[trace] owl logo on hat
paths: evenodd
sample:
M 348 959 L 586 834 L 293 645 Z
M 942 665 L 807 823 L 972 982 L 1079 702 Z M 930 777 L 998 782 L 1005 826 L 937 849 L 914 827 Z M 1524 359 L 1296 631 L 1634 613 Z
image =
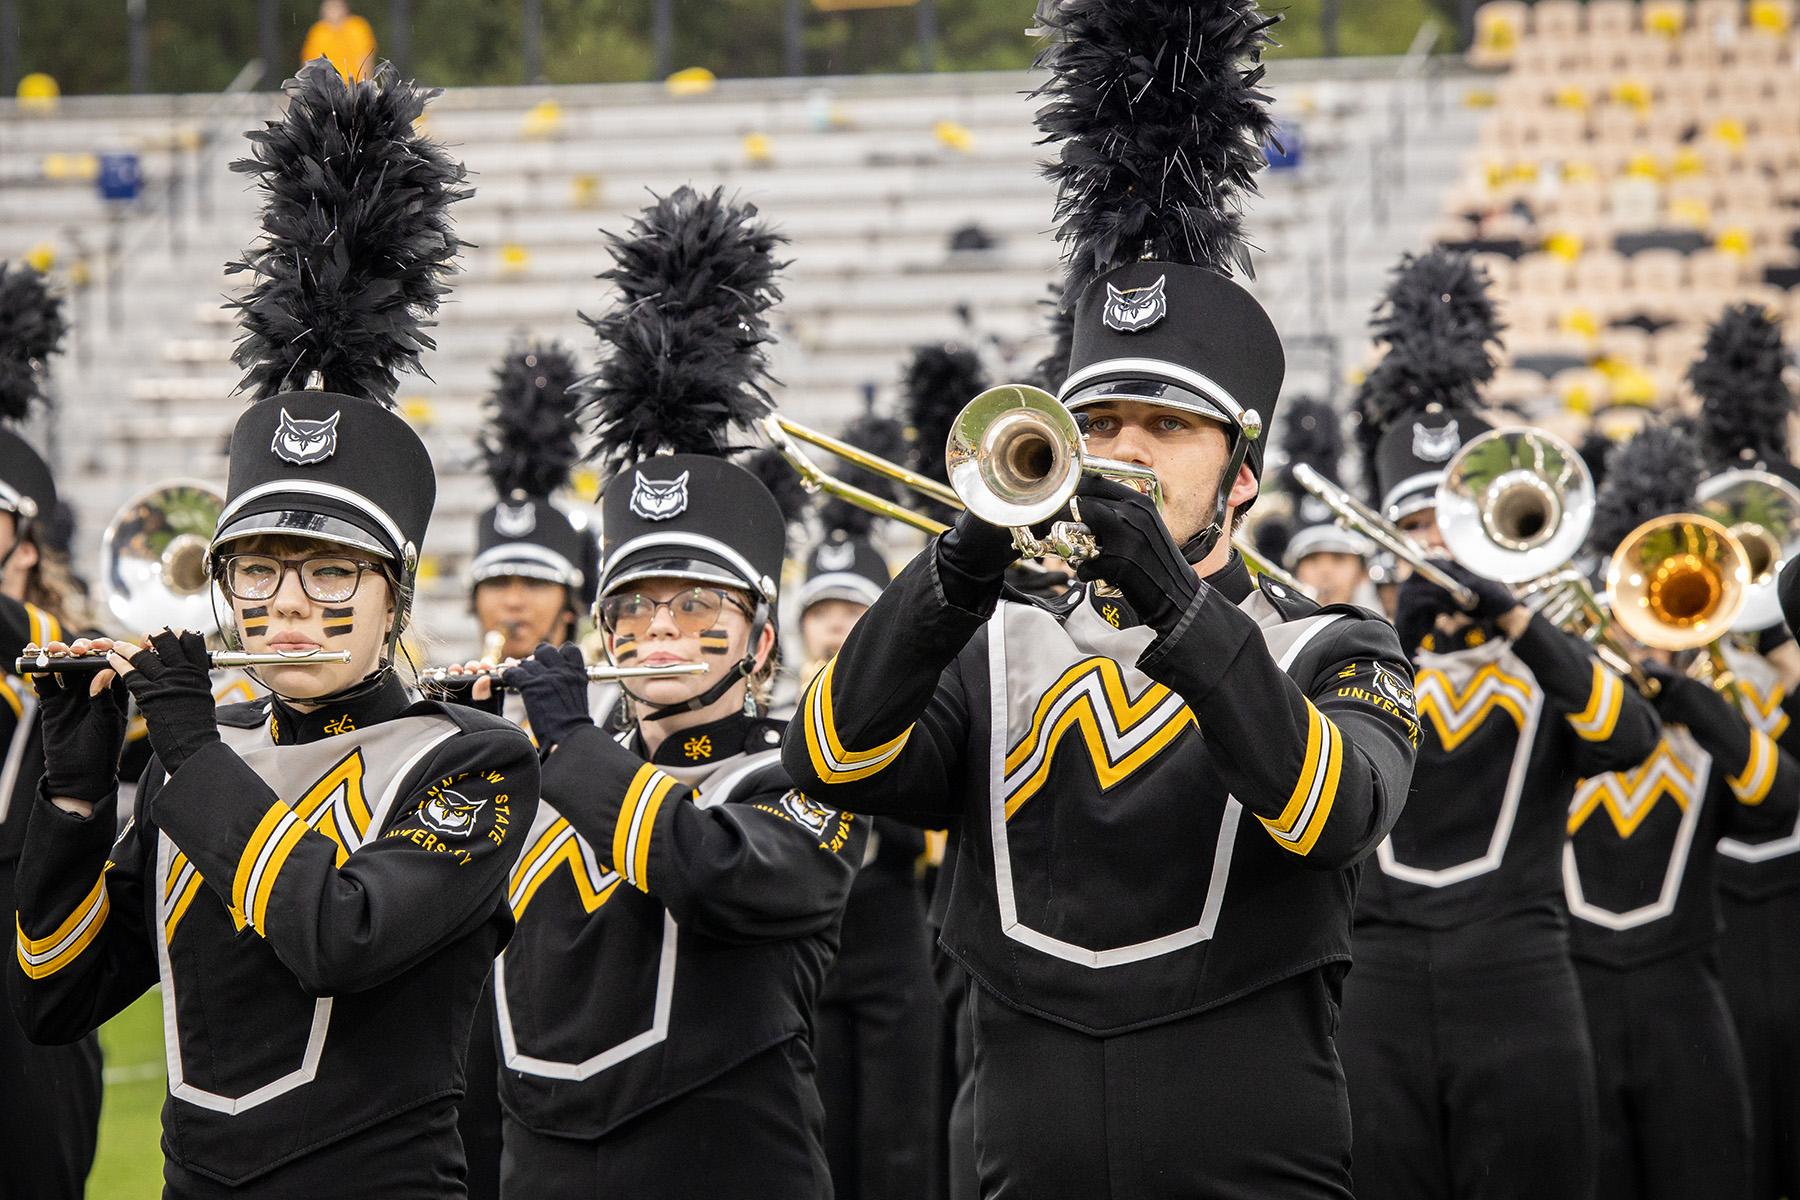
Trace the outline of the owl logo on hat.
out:
M 657 521 L 670 519 L 683 513 L 688 508 L 688 489 L 689 472 L 685 471 L 671 480 L 653 480 L 640 473 L 636 476 L 628 507 L 632 513 L 646 520 Z
M 534 506 L 529 500 L 518 504 L 501 503 L 494 509 L 494 525 L 497 533 L 507 537 L 523 537 L 531 533 L 536 525 L 536 515 Z
M 1166 279 L 1165 275 L 1159 277 L 1155 283 L 1141 288 L 1121 290 L 1111 283 L 1107 284 L 1108 297 L 1103 314 L 1104 324 L 1117 331 L 1128 333 L 1140 332 L 1154 326 L 1168 314 L 1165 290 Z
M 272 452 L 280 459 L 294 465 L 316 465 L 330 459 L 337 451 L 337 426 L 341 413 L 334 413 L 328 418 L 317 420 L 294 419 L 284 407 L 280 414 L 280 421 L 271 445 Z
M 828 543 L 818 548 L 817 563 L 820 570 L 835 572 L 851 570 L 855 564 L 855 545 L 847 540 L 840 543 Z
M 1415 457 L 1425 462 L 1446 462 L 1453 456 L 1462 443 L 1456 422 L 1453 417 L 1441 426 L 1431 427 L 1417 421 L 1413 427 L 1412 449 Z

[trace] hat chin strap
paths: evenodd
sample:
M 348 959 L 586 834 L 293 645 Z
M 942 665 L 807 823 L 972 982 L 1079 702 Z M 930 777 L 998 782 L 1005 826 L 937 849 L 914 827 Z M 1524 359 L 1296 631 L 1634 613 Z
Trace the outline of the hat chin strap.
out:
M 1235 440 L 1234 448 L 1216 491 L 1210 523 L 1181 546 L 1182 557 L 1190 565 L 1197 565 L 1210 554 L 1224 534 L 1229 521 L 1229 497 L 1237 476 L 1247 458 L 1250 439 L 1240 434 Z
M 771 615 L 768 603 L 759 599 L 751 620 L 746 655 L 719 680 L 700 694 L 685 701 L 655 708 L 638 717 L 639 722 L 656 721 L 702 709 L 718 701 L 733 686 L 741 680 L 748 680 L 756 668 L 755 648 L 763 631 L 769 624 Z M 633 692 L 622 680 L 620 686 L 623 693 L 638 704 L 646 705 L 651 703 Z

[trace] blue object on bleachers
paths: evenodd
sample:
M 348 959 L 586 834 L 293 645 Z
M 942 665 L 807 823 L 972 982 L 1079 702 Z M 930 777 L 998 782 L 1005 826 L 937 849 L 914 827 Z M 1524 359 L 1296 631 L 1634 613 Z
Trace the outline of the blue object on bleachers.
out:
M 97 183 L 102 200 L 128 202 L 136 199 L 141 192 L 143 182 L 139 155 L 132 153 L 105 153 L 100 156 Z
M 1303 134 L 1300 124 L 1293 122 L 1278 122 L 1272 139 L 1264 148 L 1265 156 L 1270 168 L 1276 170 L 1292 170 L 1301 167 L 1303 156 Z

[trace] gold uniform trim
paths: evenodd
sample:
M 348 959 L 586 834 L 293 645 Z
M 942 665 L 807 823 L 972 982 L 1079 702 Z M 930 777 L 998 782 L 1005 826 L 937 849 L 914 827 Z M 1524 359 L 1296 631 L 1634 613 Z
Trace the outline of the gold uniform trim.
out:
M 295 811 L 277 800 L 267 810 L 253 833 L 240 857 L 233 882 L 233 907 L 259 934 L 263 933 L 268 902 L 279 873 L 288 856 L 307 830 L 307 826 Z
M 1259 816 L 1259 820 L 1282 848 L 1304 856 L 1314 847 L 1330 816 L 1341 775 L 1343 739 L 1338 728 L 1307 699 L 1308 734 L 1305 758 L 1286 807 L 1280 817 L 1273 820 Z
M 1459 690 L 1441 669 L 1433 668 L 1419 672 L 1414 683 L 1418 715 L 1432 726 L 1444 751 L 1451 752 L 1483 725 L 1492 711 L 1497 708 L 1509 715 L 1522 731 L 1527 722 L 1527 711 L 1535 695 L 1532 683 L 1503 671 L 1496 664 L 1488 663 L 1481 666 Z
M 1771 738 L 1760 730 L 1752 728 L 1750 750 L 1745 765 L 1739 773 L 1727 777 L 1727 783 L 1740 803 L 1748 805 L 1760 805 L 1768 794 L 1778 773 L 1779 751 Z
M 34 939 L 26 934 L 16 913 L 16 952 L 20 966 L 28 979 L 42 979 L 56 973 L 77 959 L 96 939 L 110 912 L 110 900 L 106 885 L 106 874 L 115 865 L 109 861 L 104 866 L 94 886 L 57 928 L 44 937 Z
M 1606 670 L 1601 664 L 1595 661 L 1592 665 L 1592 681 L 1588 703 L 1582 711 L 1567 718 L 1569 725 L 1583 739 L 1596 742 L 1608 740 L 1612 735 L 1623 706 L 1624 686 L 1619 677 Z
M 585 912 L 592 913 L 606 903 L 616 889 L 621 878 L 616 872 L 609 873 L 598 889 L 590 877 L 577 835 L 566 819 L 558 816 L 543 832 L 522 857 L 512 874 L 509 889 L 510 902 L 515 920 L 521 919 L 538 890 L 554 875 L 558 868 L 566 866 L 573 878 L 577 896 Z
M 614 830 L 612 862 L 614 869 L 636 888 L 647 891 L 647 863 L 654 822 L 664 800 L 678 781 L 646 762 L 640 767 L 627 789 Z
M 1685 812 L 1692 800 L 1696 781 L 1693 771 L 1671 748 L 1666 741 L 1659 741 L 1658 746 L 1642 764 L 1628 771 L 1604 773 L 1581 781 L 1572 800 L 1566 829 L 1571 836 L 1580 831 L 1595 812 L 1604 808 L 1621 840 L 1630 838 L 1666 794 Z
M 879 772 L 898 758 L 910 737 L 912 725 L 894 738 L 869 750 L 853 751 L 845 747 L 838 736 L 834 723 L 831 684 L 836 661 L 835 655 L 817 675 L 802 698 L 802 708 L 806 715 L 805 726 L 806 743 L 813 771 L 825 783 L 851 782 L 867 778 Z

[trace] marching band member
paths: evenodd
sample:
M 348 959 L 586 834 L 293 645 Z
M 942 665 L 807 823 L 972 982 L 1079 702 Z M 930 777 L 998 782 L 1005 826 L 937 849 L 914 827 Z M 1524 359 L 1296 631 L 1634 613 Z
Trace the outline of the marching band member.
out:
M 1636 766 L 1656 745 L 1657 717 L 1646 701 L 1574 639 L 1521 605 L 1509 589 L 1444 558 L 1438 563 L 1476 596 L 1475 609 L 1464 614 L 1447 591 L 1415 573 L 1399 586 L 1399 642 L 1414 658 L 1422 738 L 1406 810 L 1363 875 L 1356 904 L 1356 967 L 1346 984 L 1340 1041 L 1355 1122 L 1357 1191 L 1386 1198 L 1582 1196 L 1594 1185 L 1596 1107 L 1591 1050 L 1569 951 L 1559 868 L 1568 805 L 1578 778 Z M 1377 418 L 1371 467 L 1381 512 L 1429 549 L 1442 552 L 1434 495 L 1448 460 L 1488 426 L 1467 407 L 1493 368 L 1489 350 L 1499 330 L 1483 275 L 1463 256 L 1440 252 L 1402 260 L 1376 327 L 1390 348 L 1366 385 L 1365 399 Z
M 865 821 L 820 806 L 796 789 L 779 763 L 780 726 L 761 715 L 777 649 L 775 623 L 787 528 L 777 502 L 749 471 L 724 459 L 730 436 L 769 410 L 765 359 L 779 239 L 745 206 L 683 188 L 647 207 L 628 234 L 610 238 L 619 303 L 594 325 L 607 352 L 590 398 L 613 477 L 602 496 L 603 561 L 598 610 L 609 659 L 625 666 L 704 664 L 705 674 L 626 683 L 634 720 L 615 740 L 588 717 L 587 678 L 576 646 L 542 647 L 502 678 L 521 693 L 544 759 L 545 802 L 510 886 L 519 933 L 496 965 L 504 1133 L 502 1195 L 526 1200 L 620 1194 L 677 1198 L 830 1197 L 810 1036 L 814 1000 L 836 947 L 841 910 L 863 852 Z
M 1293 476 L 1295 466 L 1304 462 L 1334 483 L 1339 481 L 1344 444 L 1338 411 L 1327 401 L 1300 398 L 1290 403 L 1282 418 L 1280 443 L 1282 462 L 1274 486 L 1293 500 L 1292 529 L 1280 553 L 1280 562 L 1322 605 L 1353 604 L 1372 609 L 1379 607 L 1368 569 L 1376 548 L 1367 537 L 1338 525 L 1323 502 L 1300 486 Z
M 497 500 L 477 518 L 476 552 L 470 566 L 471 604 L 483 635 L 484 657 L 463 665 L 482 672 L 463 684 L 451 679 L 450 696 L 498 712 L 530 733 L 522 696 L 500 688 L 483 668 L 528 656 L 540 643 L 561 644 L 575 640 L 582 614 L 591 609 L 598 570 L 597 546 L 590 531 L 576 523 L 553 499 L 566 486 L 578 456 L 577 369 L 572 356 L 559 346 L 535 344 L 509 350 L 497 369 L 489 404 L 489 426 L 478 447 Z M 498 1063 L 492 986 L 485 987 L 469 1045 L 467 1090 L 460 1110 L 459 1127 L 469 1165 L 469 1200 L 497 1200 L 500 1186 L 502 1121 L 497 1089 Z M 595 684 L 590 687 L 590 709 L 602 720 L 617 701 L 617 687 Z
M 931 971 L 931 945 L 918 869 L 927 841 L 924 831 L 888 818 L 874 818 L 866 855 L 846 904 L 838 954 L 819 997 L 814 1042 L 825 1114 L 826 1150 L 837 1200 L 919 1200 L 931 1193 L 939 1131 L 934 1127 L 939 1008 Z M 806 578 L 797 598 L 808 681 L 841 647 L 850 630 L 892 580 L 887 564 L 865 531 L 855 534 L 833 527 L 808 557 Z M 835 515 L 826 504 L 821 518 Z
M 1748 1072 L 1753 1122 L 1752 1197 L 1763 1200 L 1800 1193 L 1800 1045 L 1793 1032 L 1800 1027 L 1800 949 L 1793 932 L 1800 927 L 1800 827 L 1774 835 L 1729 837 L 1719 844 L 1721 901 L 1725 930 L 1720 947 L 1726 993 L 1742 1044 Z M 1688 378 L 1701 398 L 1700 431 L 1703 452 L 1713 469 L 1749 467 L 1800 483 L 1800 473 L 1789 459 L 1788 427 L 1795 401 L 1782 375 L 1790 357 L 1779 324 L 1759 305 L 1732 306 L 1715 322 Z M 1782 656 L 1793 652 L 1791 642 L 1765 656 L 1727 647 L 1727 661 L 1746 689 L 1751 716 L 1791 754 L 1800 754 L 1800 726 L 1789 719 L 1800 704 Z M 1791 631 L 1799 614 L 1784 596 L 1784 616 Z M 1792 559 L 1781 580 L 1791 597 Z M 1759 648 L 1769 652 L 1776 638 L 1763 636 Z
M 1631 769 L 1588 778 L 1578 786 L 1569 813 L 1562 875 L 1571 919 L 1571 945 L 1595 1053 L 1600 1115 L 1599 1200 L 1676 1200 L 1699 1196 L 1743 1200 L 1750 1195 L 1750 1114 L 1744 1062 L 1720 981 L 1716 950 L 1719 928 L 1713 847 L 1725 836 L 1759 837 L 1792 830 L 1800 804 L 1800 767 L 1711 687 L 1680 671 L 1666 652 L 1639 650 L 1641 669 L 1658 685 L 1653 700 L 1663 720 L 1661 740 L 1649 758 Z M 1694 511 L 1700 461 L 1691 437 L 1677 429 L 1651 425 L 1612 452 L 1589 544 L 1606 554 L 1648 519 Z
M 29 815 L 43 771 L 42 729 L 36 695 L 10 672 L 24 645 L 60 639 L 72 616 L 66 564 L 46 545 L 45 524 L 58 505 L 51 468 L 31 445 L 10 428 L 0 427 L 0 660 L 6 664 L 0 688 L 0 745 L 4 745 L 4 766 L 0 768 L 0 899 L 10 907 Z M 73 1200 L 82 1196 L 95 1151 L 102 1090 L 101 1054 L 97 1036 L 89 1033 L 63 1045 L 35 1046 L 14 1021 L 0 1019 L 0 1128 L 7 1130 L 7 1150 L 0 1158 L 0 1200 Z M 16 423 L 45 401 L 43 376 L 66 331 L 61 301 L 34 270 L 0 263 L 0 323 L 10 334 L 0 345 L 0 418 Z
M 208 553 L 234 638 L 252 653 L 344 652 L 348 661 L 259 668 L 270 701 L 215 709 L 202 637 L 164 629 L 145 644 L 76 641 L 70 649 L 103 651 L 144 713 L 154 754 L 126 829 L 115 839 L 116 769 L 125 716 L 112 675 L 39 677 L 47 766 L 33 806 L 18 882 L 17 946 L 8 982 L 15 1013 L 31 1038 L 51 1044 L 83 1036 L 160 982 L 171 1089 L 163 1110 L 166 1197 L 460 1197 L 464 1166 L 455 1124 L 466 1042 L 481 983 L 511 927 L 504 879 L 535 813 L 538 769 L 529 741 L 506 723 L 469 709 L 414 701 L 394 669 L 436 487 L 426 447 L 389 403 L 398 369 L 417 369 L 422 328 L 457 246 L 446 207 L 461 196 L 462 168 L 412 129 L 429 97 L 384 69 L 371 81 L 347 86 L 328 64 L 313 64 L 290 84 L 286 117 L 253 135 L 252 170 L 268 191 L 264 242 L 245 257 L 256 282 L 241 305 L 246 333 L 237 357 L 256 398 L 232 433 L 227 501 Z M 291 390 L 310 375 L 321 389 Z
M 972 976 L 975 1149 L 986 1197 L 1348 1197 L 1351 1127 L 1330 1028 L 1345 967 L 1356 865 L 1390 827 L 1405 796 L 1415 731 L 1405 665 L 1390 628 L 1357 609 L 1323 609 L 1275 584 L 1255 585 L 1225 534 L 1258 492 L 1262 423 L 1273 415 L 1283 371 L 1280 340 L 1259 304 L 1223 272 L 1244 253 L 1229 193 L 1259 166 L 1269 125 L 1256 64 L 1271 20 L 1245 0 L 1209 5 L 1077 0 L 1039 11 L 1054 37 L 1044 130 L 1068 144 L 1058 167 L 1077 305 L 1072 356 L 1060 398 L 1087 419 L 1087 450 L 1155 472 L 1165 506 L 1109 479 L 1086 478 L 1074 506 L 1099 543 L 1063 602 L 1029 603 L 1001 590 L 1014 536 L 967 513 L 901 572 L 809 688 L 784 740 L 784 760 L 807 794 L 863 812 L 963 822 L 943 943 Z

